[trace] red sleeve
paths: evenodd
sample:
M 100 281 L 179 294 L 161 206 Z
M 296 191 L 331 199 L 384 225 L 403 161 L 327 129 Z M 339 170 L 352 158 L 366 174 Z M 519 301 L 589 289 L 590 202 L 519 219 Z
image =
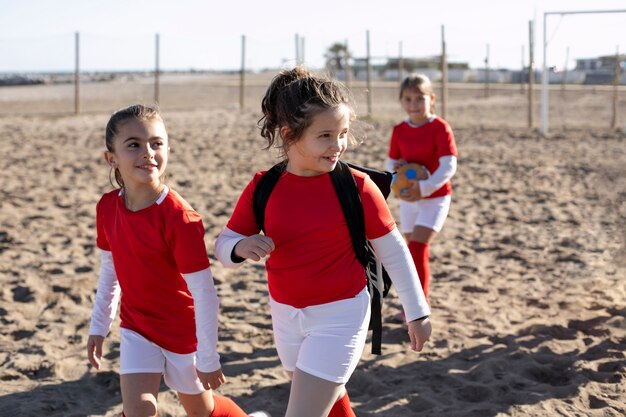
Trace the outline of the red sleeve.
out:
M 242 235 L 249 236 L 259 233 L 260 231 L 255 218 L 252 204 L 254 191 L 257 184 L 264 172 L 258 172 L 244 189 L 239 198 L 227 226 L 231 230 Z
M 96 229 L 97 233 L 96 242 L 97 247 L 103 250 L 111 251 L 104 229 L 104 223 L 103 214 L 108 211 L 102 207 L 106 204 L 104 201 L 106 196 L 105 194 L 96 205 Z
M 395 222 L 384 198 L 377 185 L 371 180 L 369 176 L 359 171 L 353 170 L 361 196 L 363 206 L 365 221 L 366 236 L 368 240 L 376 239 L 385 235 L 395 228 Z
M 211 265 L 208 258 L 204 241 L 205 230 L 200 215 L 192 210 L 175 211 L 175 213 L 168 222 L 168 239 L 173 256 L 179 271 L 183 274 L 197 272 L 207 268 Z
M 437 158 L 444 156 L 450 156 L 448 155 L 458 156 L 457 149 L 453 132 L 449 124 L 442 120 L 440 120 L 442 124 L 438 130 L 435 138 L 436 146 Z
M 388 154 L 389 158 L 396 160 L 398 160 L 402 158 L 401 156 L 400 149 L 398 145 L 397 132 L 398 128 L 399 127 L 395 126 L 392 131 L 390 142 L 390 145 Z

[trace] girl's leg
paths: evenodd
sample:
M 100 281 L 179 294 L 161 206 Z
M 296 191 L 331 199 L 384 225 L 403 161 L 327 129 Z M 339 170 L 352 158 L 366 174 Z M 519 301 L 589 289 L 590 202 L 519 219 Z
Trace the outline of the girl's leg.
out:
M 157 415 L 157 397 L 160 386 L 161 377 L 161 373 L 135 373 L 133 374 L 122 374 L 120 377 L 120 382 L 123 404 L 124 415 L 127 417 L 152 417 Z
M 206 391 L 199 394 L 186 394 L 179 392 L 177 392 L 180 401 L 185 411 L 189 417 L 206 417 L 211 416 L 214 409 L 214 401 L 210 391 Z
M 451 201 L 451 195 L 429 199 L 420 200 L 417 205 L 417 215 L 414 221 L 414 225 L 413 229 L 408 237 L 408 245 L 418 273 L 425 294 L 428 300 L 428 291 L 430 275 L 429 258 L 429 246 L 437 234 L 442 228 L 449 212 Z
M 340 398 L 340 399 L 336 401 L 331 410 L 328 417 L 356 417 L 356 416 L 350 405 L 350 400 L 347 392 Z
M 325 417 L 331 415 L 338 417 L 354 417 L 349 406 L 349 398 L 336 405 L 337 401 L 345 397 L 345 384 L 357 365 L 365 344 L 370 316 L 370 298 L 365 288 L 356 297 L 298 310 L 271 300 L 275 342 L 283 365 L 288 371 L 293 369 L 292 382 L 286 417 Z
M 357 417 L 351 409 L 349 397 L 344 384 L 343 395 L 341 392 L 339 393 L 340 397 L 333 405 L 327 417 Z M 293 372 L 286 372 L 290 379 L 293 379 Z
M 211 389 L 200 394 L 191 395 L 189 394 L 178 393 L 179 398 L 186 412 L 189 417 L 247 417 L 246 413 L 230 399 L 214 393 Z
M 429 243 L 433 240 L 437 233 L 433 230 L 424 226 L 415 226 L 408 240 L 408 247 L 417 270 L 424 293 L 428 300 L 428 292 L 430 275 L 429 260 Z
M 300 370 L 297 367 L 293 375 L 291 389 L 288 405 L 285 417 L 323 417 L 328 416 L 337 401 L 343 398 L 345 393 L 345 385 L 333 382 L 316 377 Z M 350 416 L 350 414 L 332 414 L 335 416 Z

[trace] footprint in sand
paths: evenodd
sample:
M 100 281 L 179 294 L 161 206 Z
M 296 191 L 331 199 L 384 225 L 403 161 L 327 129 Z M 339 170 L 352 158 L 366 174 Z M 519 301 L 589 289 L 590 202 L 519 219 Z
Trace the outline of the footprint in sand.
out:
M 34 292 L 28 287 L 18 285 L 12 289 L 13 295 L 13 301 L 27 303 L 34 301 L 35 297 L 34 296 Z

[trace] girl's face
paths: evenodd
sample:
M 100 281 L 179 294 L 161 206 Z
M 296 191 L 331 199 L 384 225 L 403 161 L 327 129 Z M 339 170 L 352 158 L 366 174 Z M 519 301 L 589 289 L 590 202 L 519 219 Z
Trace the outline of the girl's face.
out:
M 425 122 L 432 116 L 431 107 L 434 102 L 435 98 L 434 94 L 424 94 L 416 89 L 410 88 L 403 91 L 400 98 L 402 108 L 406 112 L 412 124 L 420 124 Z
M 157 188 L 160 184 L 160 178 L 165 171 L 169 155 L 168 136 L 163 122 L 158 119 L 143 120 L 131 119 L 119 125 L 118 132 L 113 141 L 113 152 L 105 151 L 105 160 L 115 169 L 119 170 L 126 188 L 132 188 L 146 186 Z
M 344 104 L 336 108 L 328 109 L 315 115 L 310 126 L 306 129 L 298 140 L 290 145 L 287 151 L 288 163 L 287 170 L 295 175 L 304 176 L 314 176 L 330 172 L 334 169 L 340 158 L 347 148 L 350 119 L 350 111 Z M 283 127 L 280 134 L 285 138 L 285 132 Z

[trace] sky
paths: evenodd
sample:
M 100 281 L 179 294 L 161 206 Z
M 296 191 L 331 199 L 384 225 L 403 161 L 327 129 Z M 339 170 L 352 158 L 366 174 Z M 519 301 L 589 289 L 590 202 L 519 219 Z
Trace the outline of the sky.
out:
M 441 0 L 428 2 L 416 0 L 313 0 L 304 2 L 295 0 L 215 0 L 0 0 L 0 72 L 28 72 L 73 71 L 75 66 L 75 33 L 79 33 L 80 71 L 154 70 L 156 59 L 156 34 L 159 39 L 159 64 L 161 70 L 236 70 L 241 67 L 242 39 L 245 35 L 245 67 L 252 70 L 293 66 L 296 61 L 296 37 L 300 38 L 305 64 L 313 68 L 324 67 L 326 50 L 334 43 L 347 43 L 353 57 L 366 57 L 368 34 L 371 54 L 374 60 L 400 56 L 421 58 L 440 55 L 443 31 L 449 62 L 465 62 L 472 68 L 484 68 L 487 56 L 490 68 L 518 69 L 529 62 L 529 22 L 534 20 L 534 62 L 538 69 L 543 65 L 543 25 L 545 12 L 626 10 L 626 0 L 515 0 Z M 546 21 L 547 46 L 547 66 L 574 68 L 576 59 L 626 53 L 626 12 L 585 14 L 548 15 Z

